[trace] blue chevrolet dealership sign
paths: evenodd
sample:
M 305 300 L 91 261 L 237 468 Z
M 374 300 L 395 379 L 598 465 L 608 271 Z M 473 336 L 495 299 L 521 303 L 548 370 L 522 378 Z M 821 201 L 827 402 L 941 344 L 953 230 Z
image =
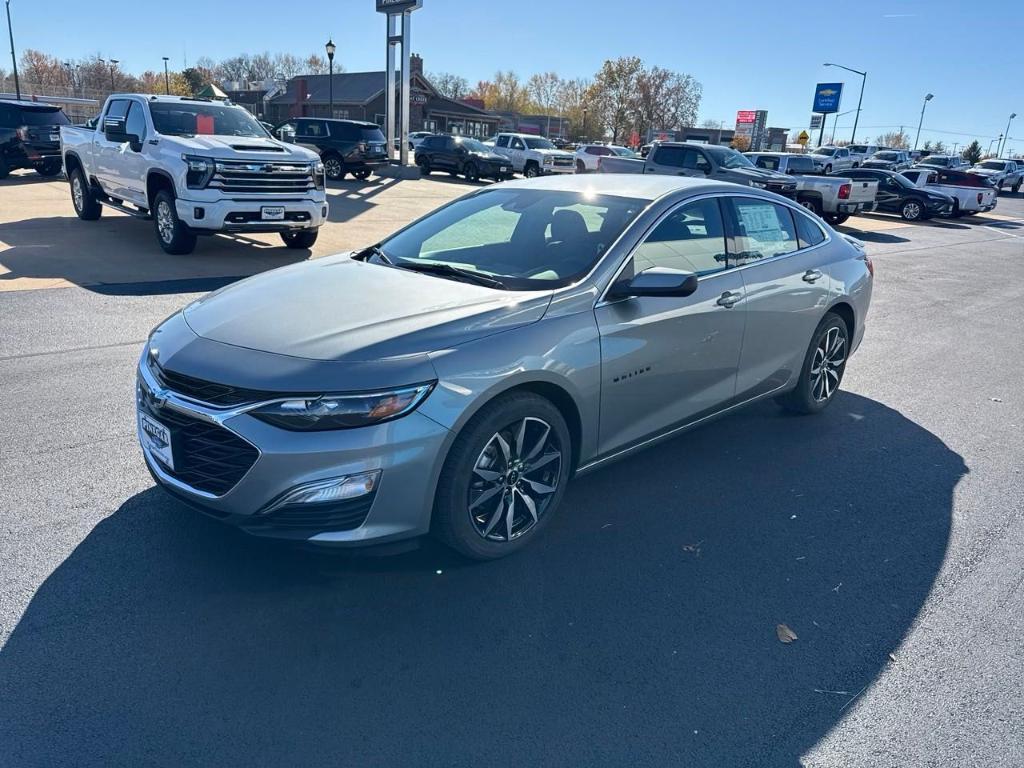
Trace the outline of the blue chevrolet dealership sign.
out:
M 811 112 L 820 113 L 833 113 L 838 112 L 842 93 L 843 83 L 818 83 L 816 87 L 813 107 Z

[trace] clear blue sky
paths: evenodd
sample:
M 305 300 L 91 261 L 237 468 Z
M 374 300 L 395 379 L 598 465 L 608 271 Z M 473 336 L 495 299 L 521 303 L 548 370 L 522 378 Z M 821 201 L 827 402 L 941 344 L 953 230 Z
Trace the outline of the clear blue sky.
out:
M 700 117 L 733 123 L 737 109 L 768 109 L 769 125 L 788 127 L 807 125 L 815 82 L 846 80 L 842 111 L 855 108 L 860 78 L 821 64 L 831 60 L 869 73 L 858 134 L 866 138 L 903 123 L 914 136 L 924 93 L 936 94 L 927 109 L 922 137 L 949 142 L 993 138 L 1003 131 L 1011 111 L 1021 115 L 1010 130 L 1012 148 L 1024 152 L 1024 0 L 864 0 L 816 3 L 734 1 L 703 3 L 657 0 L 643 2 L 519 0 L 505 4 L 475 0 L 426 0 L 412 18 L 413 49 L 424 57 L 426 69 L 456 72 L 474 83 L 500 69 L 515 69 L 523 78 L 536 71 L 553 70 L 565 77 L 592 76 L 606 58 L 638 54 L 645 62 L 693 74 L 705 87 Z M 123 8 L 76 0 L 10 0 L 18 51 L 31 46 L 65 58 L 96 54 L 120 59 L 127 71 L 160 70 L 164 54 L 179 66 L 202 55 L 220 58 L 244 52 L 321 52 L 329 35 L 339 47 L 337 59 L 351 72 L 384 68 L 384 17 L 375 13 L 373 0 L 305 0 L 299 4 L 280 0 L 184 0 L 132 3 Z M 853 114 L 839 117 L 839 138 L 851 130 Z M 766 17 L 765 9 L 778 9 L 775 19 Z

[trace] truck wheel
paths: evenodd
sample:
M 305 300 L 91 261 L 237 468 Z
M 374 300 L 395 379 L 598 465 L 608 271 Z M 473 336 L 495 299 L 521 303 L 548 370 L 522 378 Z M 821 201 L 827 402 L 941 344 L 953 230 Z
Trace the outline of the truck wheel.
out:
M 829 164 L 825 166 L 824 170 L 824 174 L 827 175 L 831 173 L 832 171 L 832 166 L 833 165 Z
M 1022 185 L 1022 181 L 1018 181 L 1017 183 L 1013 185 L 1012 190 L 1013 193 L 1015 194 L 1019 193 L 1020 190 Z
M 102 206 L 96 199 L 93 191 L 87 181 L 81 168 L 77 166 L 71 174 L 70 184 L 72 199 L 76 214 L 80 219 L 90 221 L 99 219 L 102 214 Z
M 586 172 L 586 167 L 585 163 L 581 160 L 576 160 L 576 173 L 582 174 Z
M 819 217 L 823 217 L 823 208 L 821 202 L 813 198 L 798 199 L 799 204 L 806 209 L 812 212 Z
M 161 190 L 154 196 L 153 213 L 153 218 L 158 241 L 165 252 L 174 255 L 182 255 L 191 253 L 195 248 L 197 236 L 181 223 L 177 215 L 174 197 L 168 190 Z
M 850 218 L 849 214 L 830 213 L 823 216 L 824 220 L 832 226 L 837 226 L 846 222 Z
M 315 243 L 318 236 L 318 229 L 304 230 L 289 232 L 282 232 L 281 237 L 286 247 L 290 249 L 310 249 Z
M 61 159 L 52 159 L 46 161 L 35 169 L 38 174 L 44 177 L 54 177 L 61 173 L 63 169 L 63 165 Z
M 536 163 L 532 161 L 525 166 L 523 174 L 524 177 L 530 179 L 538 177 L 540 174 L 539 168 Z
M 323 159 L 326 177 L 333 181 L 343 180 L 347 172 L 343 160 L 336 154 L 328 154 Z

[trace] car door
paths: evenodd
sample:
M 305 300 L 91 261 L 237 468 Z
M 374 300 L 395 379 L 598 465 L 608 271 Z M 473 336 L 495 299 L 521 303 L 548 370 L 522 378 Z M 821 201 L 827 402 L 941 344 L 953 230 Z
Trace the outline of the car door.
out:
M 299 119 L 296 124 L 295 144 L 321 154 L 327 141 L 328 132 L 326 122 L 318 119 Z
M 877 209 L 887 211 L 898 211 L 904 195 L 904 189 L 889 176 L 882 174 L 872 177 L 878 179 L 878 190 L 876 194 Z
M 107 136 L 107 128 L 112 126 L 125 119 L 130 103 L 128 99 L 115 99 L 110 101 L 102 119 L 102 131 L 95 134 L 95 149 L 94 154 L 95 164 L 94 175 L 103 191 L 114 196 L 118 196 L 120 184 L 119 178 L 122 142 L 110 140 Z
M 760 198 L 733 196 L 724 199 L 726 228 L 729 236 L 729 263 L 742 278 L 746 319 L 746 325 L 736 384 L 736 400 L 744 400 L 776 390 L 798 375 L 811 337 L 829 303 L 830 280 L 820 247 L 826 240 L 824 232 L 814 218 L 786 205 Z
M 142 103 L 132 100 L 129 106 L 126 119 L 126 133 L 140 137 L 140 144 L 138 149 L 122 146 L 118 175 L 118 184 L 121 198 L 144 207 L 148 207 L 146 188 L 146 181 L 150 164 L 147 156 L 149 131 L 145 108 Z
M 608 453 L 681 424 L 689 423 L 728 405 L 733 398 L 745 323 L 742 280 L 737 271 L 728 269 L 722 212 L 717 198 L 710 196 L 679 204 L 666 214 L 629 256 L 617 280 L 627 280 L 647 268 L 666 267 L 689 271 L 699 275 L 698 290 L 688 297 L 635 297 L 598 303 L 595 312 L 601 338 L 602 382 L 599 451 Z
M 521 172 L 525 168 L 526 146 L 523 140 L 517 136 L 511 136 L 509 144 L 509 153 L 514 169 Z
M 853 165 L 848 148 L 841 148 L 837 151 L 838 167 L 845 169 L 852 168 Z

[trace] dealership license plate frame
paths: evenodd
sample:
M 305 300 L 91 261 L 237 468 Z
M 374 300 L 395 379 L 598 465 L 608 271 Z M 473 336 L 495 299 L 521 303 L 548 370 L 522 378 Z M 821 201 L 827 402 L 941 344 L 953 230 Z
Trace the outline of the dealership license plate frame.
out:
M 285 217 L 285 206 L 261 206 L 261 221 L 283 221 Z
M 171 470 L 175 470 L 173 456 L 172 437 L 170 428 L 140 410 L 138 414 L 138 427 L 139 439 L 148 452 Z

